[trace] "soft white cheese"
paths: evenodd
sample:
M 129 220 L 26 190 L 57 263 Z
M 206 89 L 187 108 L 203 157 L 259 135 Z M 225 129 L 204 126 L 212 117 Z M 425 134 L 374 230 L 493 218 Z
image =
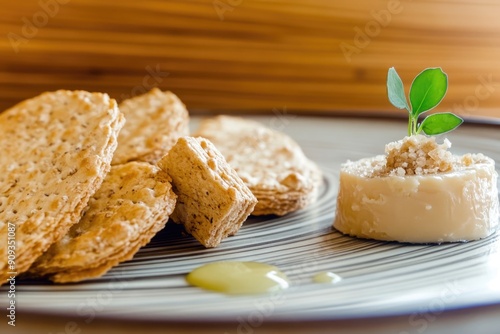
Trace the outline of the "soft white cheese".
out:
M 498 175 L 493 160 L 481 154 L 456 159 L 453 170 L 448 172 L 420 175 L 380 175 L 379 170 L 386 161 L 386 156 L 378 156 L 344 164 L 340 173 L 340 185 L 335 218 L 333 226 L 342 233 L 362 238 L 413 243 L 436 243 L 474 240 L 486 237 L 493 233 L 499 226 L 499 202 L 497 184 Z

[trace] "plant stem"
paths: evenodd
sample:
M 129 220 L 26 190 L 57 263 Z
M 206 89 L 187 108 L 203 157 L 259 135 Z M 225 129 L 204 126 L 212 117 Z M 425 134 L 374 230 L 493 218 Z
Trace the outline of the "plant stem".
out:
M 412 126 L 413 120 L 411 115 L 409 112 L 408 128 L 408 136 L 411 136 L 412 132 Z
M 417 117 L 413 117 L 410 113 L 408 125 L 408 136 L 410 136 L 418 134 L 418 130 L 417 126 L 418 122 L 418 115 Z

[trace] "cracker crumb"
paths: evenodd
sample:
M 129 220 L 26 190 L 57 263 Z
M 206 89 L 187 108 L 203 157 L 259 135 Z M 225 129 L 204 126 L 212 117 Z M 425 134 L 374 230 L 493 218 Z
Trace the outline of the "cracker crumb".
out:
M 465 166 L 469 166 L 473 164 L 474 161 L 472 155 L 469 153 L 462 156 L 462 162 Z
M 385 168 L 380 170 L 380 176 L 387 175 L 405 176 L 408 175 L 424 175 L 445 172 L 449 172 L 453 170 L 453 158 L 452 153 L 448 150 L 451 146 L 451 142 L 446 138 L 442 144 L 438 144 L 434 137 L 427 137 L 423 135 L 408 136 L 401 140 L 387 144 L 385 150 L 387 154 Z M 464 163 L 466 163 L 466 158 L 464 157 Z

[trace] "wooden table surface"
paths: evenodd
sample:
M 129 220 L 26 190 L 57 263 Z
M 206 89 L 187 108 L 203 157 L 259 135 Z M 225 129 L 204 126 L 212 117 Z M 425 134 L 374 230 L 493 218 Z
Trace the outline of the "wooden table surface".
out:
M 86 333 L 101 334 L 130 334 L 134 333 L 165 334 L 191 334 L 195 333 L 212 334 L 232 333 L 281 334 L 330 334 L 334 333 L 347 334 L 385 334 L 389 333 L 400 334 L 418 333 L 433 334 L 458 334 L 462 333 L 489 334 L 497 333 L 500 325 L 500 305 L 488 305 L 479 307 L 445 311 L 435 316 L 428 313 L 427 318 L 420 317 L 417 321 L 410 315 L 402 315 L 383 317 L 324 321 L 308 322 L 273 322 L 265 321 L 258 327 L 254 328 L 242 326 L 240 321 L 235 321 L 223 323 L 217 322 L 208 323 L 198 322 L 177 322 L 179 323 L 153 321 L 133 322 L 126 319 L 103 319 L 98 317 L 92 321 L 87 321 L 82 317 L 65 318 L 55 315 L 50 316 L 33 314 L 28 314 L 26 321 L 19 321 L 16 327 L 16 333 L 30 334 L 47 333 L 53 333 L 82 334 Z M 423 318 L 429 320 L 422 322 Z
M 413 77 L 425 67 L 440 66 L 449 74 L 449 91 L 438 111 L 453 111 L 465 117 L 487 116 L 500 118 L 500 19 L 500 2 L 495 0 L 435 0 L 353 0 L 183 0 L 173 1 L 151 0 L 145 1 L 127 0 L 113 1 L 91 0 L 32 0 L 14 1 L 0 0 L 0 110 L 44 91 L 64 88 L 106 92 L 119 100 L 141 93 L 155 86 L 175 92 L 187 105 L 190 111 L 230 112 L 234 111 L 340 113 L 359 111 L 367 112 L 402 113 L 391 106 L 387 100 L 385 84 L 387 69 L 394 65 L 408 88 Z

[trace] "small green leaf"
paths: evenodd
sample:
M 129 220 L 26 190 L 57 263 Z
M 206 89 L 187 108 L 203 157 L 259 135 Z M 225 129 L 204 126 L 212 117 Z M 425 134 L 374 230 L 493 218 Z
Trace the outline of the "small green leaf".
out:
M 410 111 L 405 95 L 403 84 L 401 79 L 394 68 L 395 67 L 391 67 L 388 71 L 387 80 L 387 90 L 389 101 L 396 107 L 400 109 L 406 109 Z
M 459 117 L 452 113 L 439 113 L 427 116 L 422 123 L 419 128 L 419 133 L 422 129 L 426 135 L 437 135 L 445 133 L 453 130 L 463 123 L 463 119 Z
M 416 76 L 411 86 L 409 96 L 412 109 L 411 113 L 414 118 L 423 113 L 432 109 L 438 105 L 446 94 L 448 81 L 447 75 L 439 68 L 428 68 Z

